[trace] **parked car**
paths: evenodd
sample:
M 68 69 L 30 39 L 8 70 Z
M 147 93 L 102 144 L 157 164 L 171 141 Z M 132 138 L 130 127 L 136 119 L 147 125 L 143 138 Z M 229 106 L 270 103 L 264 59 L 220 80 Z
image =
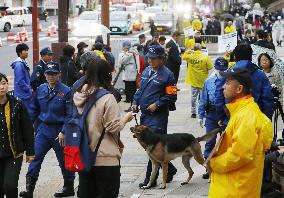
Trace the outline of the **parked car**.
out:
M 96 23 L 100 23 L 101 19 L 100 12 L 96 11 L 85 11 L 81 13 L 77 19 L 78 20 L 75 20 L 73 25 L 75 28 L 78 27 L 89 26 Z
M 138 31 L 140 31 L 144 29 L 144 26 L 142 14 L 138 12 L 132 12 L 131 14 L 132 24 L 133 30 Z
M 173 13 L 165 12 L 161 12 L 156 14 L 153 20 L 154 20 L 155 32 L 163 33 L 167 34 L 171 34 L 172 30 L 173 32 L 174 22 L 174 17 Z
M 22 27 L 26 25 L 31 25 L 32 23 L 32 15 L 29 9 L 25 7 L 10 7 L 4 12 L 6 12 L 6 16 L 12 21 L 14 26 L 22 26 Z
M 133 3 L 130 5 L 134 7 L 138 10 L 145 10 L 147 6 L 146 5 L 145 3 Z
M 8 32 L 13 28 L 13 24 L 12 21 L 6 16 L 1 14 L 3 13 L 1 11 L 0 18 L 0 30 L 3 30 L 4 32 Z
M 123 11 L 115 11 L 110 13 L 110 28 L 111 34 L 124 34 L 129 35 L 127 34 L 132 33 L 132 25 L 131 16 L 129 12 Z
M 151 7 L 147 7 L 145 10 L 144 15 L 143 13 L 144 18 L 144 22 L 150 22 L 151 19 L 155 19 L 154 18 L 157 12 L 158 13 L 159 13 L 163 11 L 163 9 L 161 7 L 157 6 L 153 6 Z

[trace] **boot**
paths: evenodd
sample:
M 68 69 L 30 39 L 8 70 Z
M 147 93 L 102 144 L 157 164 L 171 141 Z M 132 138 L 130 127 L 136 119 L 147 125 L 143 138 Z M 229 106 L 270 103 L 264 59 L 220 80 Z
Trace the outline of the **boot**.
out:
M 63 190 L 57 191 L 59 192 L 54 193 L 54 197 L 66 197 L 73 196 L 75 195 L 74 188 L 74 181 L 72 180 L 73 181 L 68 180 L 64 180 L 64 185 L 62 189 Z
M 37 180 L 37 178 L 34 178 L 30 176 L 26 176 L 26 191 L 24 191 L 20 192 L 19 196 L 25 198 L 33 198 L 33 194 Z

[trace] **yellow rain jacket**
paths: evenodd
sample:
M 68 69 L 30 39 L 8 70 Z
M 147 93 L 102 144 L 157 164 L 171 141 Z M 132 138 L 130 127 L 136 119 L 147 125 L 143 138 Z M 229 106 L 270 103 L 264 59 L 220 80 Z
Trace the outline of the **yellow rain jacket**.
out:
M 106 59 L 102 51 L 98 50 L 94 50 L 100 57 L 102 59 L 106 61 Z
M 195 38 L 191 39 L 188 37 L 186 37 L 185 40 L 185 47 L 188 49 L 193 49 L 195 44 L 195 39 L 193 39 Z M 206 48 L 206 46 L 204 42 L 202 40 L 201 45 L 201 47 L 204 48 Z
M 190 85 L 194 87 L 203 88 L 204 81 L 207 79 L 209 70 L 211 70 L 213 68 L 213 64 L 209 56 L 202 54 L 202 52 L 198 50 L 199 51 L 196 51 L 192 54 L 191 55 L 189 51 L 186 51 L 182 57 L 182 59 L 186 61 L 188 66 L 187 71 L 185 83 Z
M 251 96 L 247 96 L 226 105 L 231 115 L 224 137 L 216 154 L 210 161 L 211 169 L 212 167 L 211 181 L 209 193 L 209 198 L 260 198 L 265 154 L 265 151 L 270 148 L 273 136 L 273 130 L 271 121 L 261 111 Z
M 183 27 L 185 28 L 191 26 L 191 22 L 187 20 L 186 19 L 183 23 Z
M 196 30 L 201 31 L 202 27 L 202 21 L 201 23 L 200 19 L 194 19 L 192 22 L 192 26 L 194 30 Z
M 229 26 L 229 25 L 225 28 L 224 32 L 225 34 L 229 34 L 230 33 L 236 32 L 236 30 L 234 26 L 233 25 Z

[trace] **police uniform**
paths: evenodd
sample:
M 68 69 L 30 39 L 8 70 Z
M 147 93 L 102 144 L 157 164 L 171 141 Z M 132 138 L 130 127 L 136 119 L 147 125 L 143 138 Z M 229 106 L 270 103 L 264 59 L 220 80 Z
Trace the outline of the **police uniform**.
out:
M 167 129 L 169 110 L 169 105 L 175 102 L 177 98 L 175 81 L 174 74 L 165 66 L 160 67 L 157 71 L 153 71 L 149 65 L 143 72 L 141 76 L 141 87 L 137 91 L 134 96 L 133 105 L 140 105 L 141 114 L 140 123 L 149 127 L 156 133 L 161 134 L 167 134 Z M 150 46 L 146 55 L 149 58 L 154 58 L 158 57 L 161 58 L 164 54 L 164 48 L 158 45 Z M 142 183 L 140 187 L 148 183 L 151 172 L 151 161 L 149 160 L 147 168 L 146 177 L 144 183 Z M 176 168 L 169 162 L 169 176 L 172 177 L 176 172 Z M 153 112 L 148 111 L 147 108 L 154 103 L 155 103 L 157 107 L 157 111 Z
M 38 178 L 42 163 L 46 154 L 52 147 L 55 152 L 57 159 L 63 175 L 64 181 L 64 187 L 69 184 L 72 187 L 75 176 L 75 173 L 65 170 L 63 149 L 56 138 L 58 137 L 58 135 L 62 130 L 63 125 L 68 117 L 67 105 L 70 101 L 70 97 L 71 89 L 59 81 L 53 89 L 49 88 L 48 83 L 45 83 L 39 86 L 36 92 L 35 99 L 35 108 L 32 115 L 32 120 L 39 119 L 39 125 L 36 132 L 35 141 L 35 159 L 31 163 L 28 168 L 27 177 L 31 177 L 36 180 Z M 44 73 L 59 73 L 59 65 L 54 62 L 48 62 L 47 65 L 47 69 Z
M 33 72 L 31 76 L 31 86 L 34 91 L 42 84 L 47 82 L 44 75 L 44 72 L 47 68 L 47 64 L 41 59 L 38 63 L 34 68 Z M 47 55 L 52 55 L 53 53 L 48 46 L 40 51 L 40 55 L 42 56 Z

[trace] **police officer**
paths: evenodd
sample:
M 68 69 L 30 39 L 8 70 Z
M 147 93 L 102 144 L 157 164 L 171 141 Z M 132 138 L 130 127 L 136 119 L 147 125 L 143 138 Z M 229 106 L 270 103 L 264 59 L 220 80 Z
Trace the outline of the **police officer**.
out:
M 73 172 L 70 172 L 65 169 L 63 152 L 64 138 L 62 131 L 63 124 L 67 120 L 68 116 L 67 106 L 70 101 L 70 97 L 71 89 L 59 81 L 60 73 L 59 65 L 54 62 L 49 62 L 45 71 L 45 75 L 47 82 L 39 86 L 35 94 L 34 105 L 35 107 L 32 112 L 32 120 L 38 119 L 40 123 L 37 129 L 35 140 L 35 158 L 29 166 L 26 178 L 26 190 L 19 195 L 22 197 L 32 197 L 36 182 L 38 178 L 41 166 L 45 156 L 52 147 L 55 152 L 59 163 L 64 180 L 64 186 L 62 190 L 54 194 L 55 197 L 59 197 L 74 196 L 74 180 L 75 176 Z M 59 142 L 55 140 L 59 138 Z
M 198 112 L 198 120 L 201 127 L 203 127 L 204 123 L 204 117 L 205 119 L 206 134 L 219 127 L 220 127 L 218 122 L 226 119 L 226 115 L 223 107 L 223 103 L 219 104 L 216 100 L 216 88 L 221 87 L 217 85 L 219 84 L 217 83 L 222 83 L 222 78 L 219 73 L 219 71 L 224 71 L 228 69 L 228 62 L 225 58 L 221 57 L 220 57 L 216 59 L 214 66 L 215 70 L 207 80 L 205 81 L 204 86 L 201 92 L 201 96 L 199 101 Z M 209 155 L 214 147 L 216 142 L 216 138 L 214 138 L 209 141 L 207 141 L 205 145 L 204 156 L 205 160 Z M 210 175 L 206 172 L 203 176 L 204 179 L 208 179 Z
M 46 64 L 52 60 L 52 57 L 53 53 L 49 47 L 45 47 L 47 48 L 44 48 L 40 51 L 41 59 L 38 63 L 34 68 L 33 72 L 31 76 L 31 86 L 34 92 L 36 90 L 41 84 L 46 83 L 46 78 L 45 80 L 44 72 L 46 69 Z
M 144 70 L 141 76 L 141 86 L 135 94 L 132 107 L 133 111 L 137 111 L 138 104 L 140 106 L 141 114 L 140 122 L 144 125 L 152 128 L 153 132 L 159 134 L 167 134 L 167 129 L 169 110 L 169 105 L 177 100 L 176 89 L 174 74 L 164 65 L 165 51 L 163 47 L 159 45 L 153 45 L 148 48 L 147 58 L 149 62 L 149 66 Z M 151 162 L 149 159 L 147 168 L 146 177 L 143 183 L 139 184 L 140 189 L 148 184 L 152 169 Z M 169 166 L 167 182 L 172 181 L 173 177 L 176 173 L 176 168 L 169 162 Z M 151 187 L 155 186 L 158 183 L 154 182 Z M 157 174 L 156 180 L 158 176 Z

